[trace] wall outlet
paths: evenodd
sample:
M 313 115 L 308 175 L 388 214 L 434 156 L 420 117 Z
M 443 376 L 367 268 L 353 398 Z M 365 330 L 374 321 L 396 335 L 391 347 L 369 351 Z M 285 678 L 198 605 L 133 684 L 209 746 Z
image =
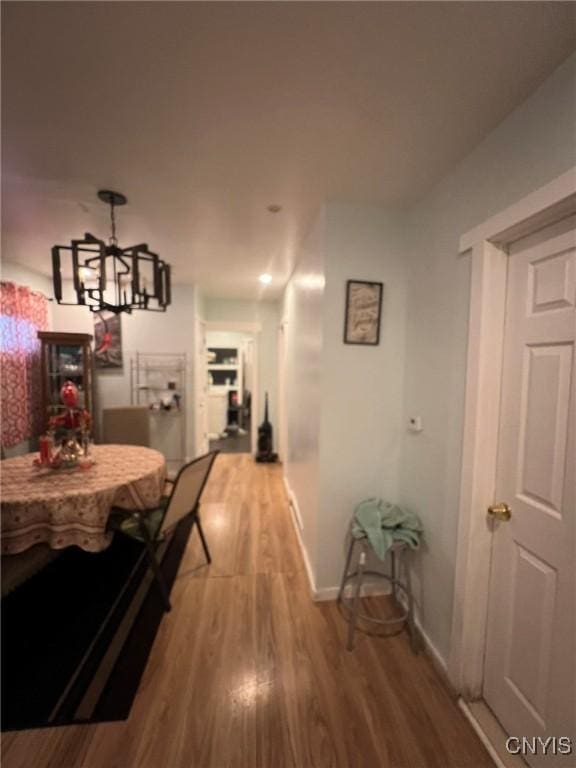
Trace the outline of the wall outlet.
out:
M 421 432 L 423 430 L 422 423 L 422 418 L 419 416 L 409 417 L 408 426 L 408 430 L 417 433 Z

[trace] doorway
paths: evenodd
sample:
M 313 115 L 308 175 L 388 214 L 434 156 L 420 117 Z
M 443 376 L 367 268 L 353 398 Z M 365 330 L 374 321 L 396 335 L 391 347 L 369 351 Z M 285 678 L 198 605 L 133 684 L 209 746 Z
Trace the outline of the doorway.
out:
M 472 274 L 466 401 L 455 604 L 449 672 L 464 701 L 485 700 L 508 735 L 533 738 L 535 750 L 522 755 L 531 766 L 564 764 L 561 755 L 544 754 L 542 744 L 548 736 L 572 735 L 575 691 L 572 647 L 576 641 L 573 606 L 576 530 L 574 515 L 574 361 L 576 241 L 576 193 L 573 173 L 566 174 L 461 238 L 461 252 L 471 252 Z
M 207 323 L 205 336 L 207 427 L 209 450 L 218 450 L 225 453 L 253 453 L 256 437 L 256 412 L 258 397 L 257 338 L 254 332 L 233 329 L 213 328 Z
M 196 317 L 195 326 L 194 375 L 194 419 L 195 455 L 200 457 L 209 451 L 208 418 L 208 390 L 206 364 L 206 321 Z
M 576 266 L 576 216 L 509 245 L 504 338 L 502 387 L 494 504 L 489 507 L 492 544 L 483 698 L 508 733 L 540 737 L 570 734 L 575 719 L 576 675 L 573 650 L 576 645 L 574 621 L 576 562 L 575 558 L 574 437 L 574 385 L 573 354 L 575 338 L 574 273 Z M 525 756 L 530 765 L 540 765 L 543 756 Z M 546 766 L 556 762 L 548 757 Z

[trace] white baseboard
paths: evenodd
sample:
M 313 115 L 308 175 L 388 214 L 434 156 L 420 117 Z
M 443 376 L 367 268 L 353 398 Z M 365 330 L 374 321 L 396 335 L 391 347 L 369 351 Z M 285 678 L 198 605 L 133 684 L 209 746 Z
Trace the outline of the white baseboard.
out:
M 316 588 L 312 569 L 307 550 L 302 537 L 302 532 L 304 529 L 299 509 L 297 498 L 290 485 L 286 476 L 283 475 L 284 483 L 291 512 L 291 520 L 296 534 L 300 549 L 304 562 L 312 597 L 315 601 Z
M 339 591 L 339 587 L 331 587 L 329 588 L 323 588 L 315 590 L 313 597 L 314 601 L 318 602 L 336 600 Z
M 290 485 L 286 475 L 283 475 L 284 484 L 290 505 L 298 527 L 300 531 L 303 531 L 303 524 L 299 509 L 298 501 Z
M 448 678 L 448 672 L 447 661 L 437 649 L 424 629 L 417 611 L 417 605 L 414 614 L 414 622 L 423 643 L 426 651 L 436 669 L 440 674 L 450 689 L 453 690 L 453 687 Z M 399 599 L 406 610 L 407 608 L 407 603 L 405 595 L 399 591 Z
M 421 636 L 426 649 L 432 660 L 434 665 L 443 677 L 451 690 L 454 690 L 449 680 L 448 675 L 447 661 L 440 653 L 431 640 L 423 628 L 419 619 L 416 615 L 415 620 L 416 627 Z
M 458 699 L 458 704 L 461 709 L 482 743 L 488 752 L 494 763 L 497 768 L 507 768 L 507 767 L 501 758 L 483 729 L 466 702 L 461 698 Z

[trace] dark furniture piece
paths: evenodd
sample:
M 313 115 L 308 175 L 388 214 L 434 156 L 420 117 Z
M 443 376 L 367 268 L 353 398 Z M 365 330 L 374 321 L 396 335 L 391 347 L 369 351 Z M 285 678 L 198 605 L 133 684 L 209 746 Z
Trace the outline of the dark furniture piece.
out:
M 258 429 L 258 440 L 257 444 L 258 450 L 255 458 L 257 462 L 271 463 L 276 462 L 278 458 L 278 454 L 273 451 L 273 428 L 268 415 L 268 394 L 266 391 L 265 398 L 265 411 L 264 420 Z
M 94 416 L 94 396 L 93 357 L 91 344 L 93 336 L 89 334 L 48 332 L 38 331 L 38 337 L 41 343 L 42 383 L 42 404 L 46 429 L 50 417 L 61 411 L 60 390 L 65 381 L 70 380 L 77 386 L 80 396 L 80 407 L 86 409 Z
M 126 510 L 114 509 L 109 521 L 109 528 L 142 542 L 146 548 L 149 564 L 160 590 L 166 611 L 171 609 L 168 589 L 163 578 L 156 556 L 157 545 L 176 525 L 180 520 L 189 515 L 193 517 L 193 525 L 197 526 L 207 563 L 212 561 L 201 524 L 199 509 L 200 499 L 218 451 L 214 451 L 196 459 L 182 467 L 174 481 L 169 481 L 173 486 L 170 495 L 164 498 L 160 506 L 150 510 L 127 512 Z

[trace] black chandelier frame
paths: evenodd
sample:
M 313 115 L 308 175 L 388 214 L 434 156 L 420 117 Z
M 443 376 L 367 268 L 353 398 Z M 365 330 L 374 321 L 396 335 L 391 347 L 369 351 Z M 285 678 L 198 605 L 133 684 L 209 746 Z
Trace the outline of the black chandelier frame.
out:
M 127 204 L 127 199 L 123 194 L 107 190 L 99 190 L 98 197 L 104 202 L 110 205 L 112 234 L 108 243 L 86 232 L 84 238 L 72 240 L 70 245 L 55 245 L 52 249 L 53 283 L 55 300 L 61 305 L 86 306 L 93 312 L 109 311 L 116 314 L 138 310 L 165 312 L 171 301 L 171 267 L 166 263 L 144 243 L 124 248 L 119 248 L 116 236 L 115 207 Z M 76 295 L 76 302 L 64 302 L 63 293 L 62 263 L 65 258 L 71 258 L 73 287 Z

